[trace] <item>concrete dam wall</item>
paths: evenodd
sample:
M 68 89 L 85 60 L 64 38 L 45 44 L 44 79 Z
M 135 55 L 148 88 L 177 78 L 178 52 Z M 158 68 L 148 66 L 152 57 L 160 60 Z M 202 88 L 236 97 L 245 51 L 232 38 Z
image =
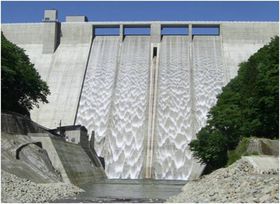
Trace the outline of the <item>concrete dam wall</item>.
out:
M 237 75 L 239 63 L 246 60 L 261 47 L 270 41 L 271 37 L 278 35 L 278 23 L 268 22 L 62 22 L 45 22 L 38 24 L 3 24 L 2 28 L 4 35 L 11 41 L 24 48 L 42 77 L 49 84 L 51 92 L 49 99 L 50 103 L 40 105 L 39 109 L 33 110 L 31 114 L 32 119 L 41 124 L 51 128 L 56 127 L 61 119 L 63 125 L 78 124 L 84 125 L 90 132 L 95 130 L 95 147 L 97 154 L 105 158 L 105 168 L 108 178 L 129 178 L 136 179 L 143 178 L 187 180 L 198 177 L 204 168 L 193 158 L 187 144 L 195 137 L 196 133 L 206 124 L 207 114 L 210 109 L 216 102 L 216 97 L 230 80 Z M 161 35 L 162 26 L 185 26 L 188 31 L 188 35 Z M 96 36 L 93 31 L 98 27 L 120 27 L 120 36 Z M 191 30 L 201 26 L 216 26 L 220 29 L 218 35 L 194 35 Z M 138 35 L 133 36 L 125 35 L 124 28 L 133 27 L 149 27 L 152 34 L 144 36 Z M 49 49 L 51 39 L 54 46 Z M 50 24 L 58 25 L 50 28 Z

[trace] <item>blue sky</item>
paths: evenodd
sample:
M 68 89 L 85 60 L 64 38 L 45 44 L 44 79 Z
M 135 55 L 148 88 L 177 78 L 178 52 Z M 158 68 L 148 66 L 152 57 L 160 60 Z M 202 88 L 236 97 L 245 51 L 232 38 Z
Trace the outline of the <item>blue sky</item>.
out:
M 43 18 L 43 11 L 46 9 L 57 9 L 60 22 L 65 21 L 65 16 L 70 15 L 86 15 L 90 21 L 146 21 L 148 20 L 171 21 L 175 20 L 180 21 L 190 21 L 205 20 L 210 21 L 214 20 L 225 21 L 278 21 L 278 7 L 279 3 L 277 1 L 271 2 L 208 2 L 127 2 L 57 2 L 49 1 L 41 2 L 2 2 L 2 23 L 29 22 L 40 22 Z

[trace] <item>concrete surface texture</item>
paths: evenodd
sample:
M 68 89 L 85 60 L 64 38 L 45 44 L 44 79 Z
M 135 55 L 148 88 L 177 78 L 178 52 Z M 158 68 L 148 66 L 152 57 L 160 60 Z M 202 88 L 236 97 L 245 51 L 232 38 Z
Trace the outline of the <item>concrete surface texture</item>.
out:
M 80 145 L 66 142 L 64 140 L 57 138 L 47 136 L 49 135 L 38 133 L 29 134 L 34 141 L 38 141 L 42 143 L 43 148 L 47 150 L 50 159 L 54 167 L 60 172 L 63 182 L 68 183 L 72 183 L 76 185 L 80 185 L 89 182 L 93 182 L 106 177 L 103 168 L 100 166 L 96 166 L 94 162 L 90 158 L 85 151 Z
M 53 53 L 57 47 L 58 45 L 58 41 L 59 37 L 58 35 L 58 31 L 60 28 L 60 24 L 57 22 L 48 22 L 44 23 L 43 41 L 43 54 Z
M 41 143 L 43 148 L 48 152 L 49 158 L 53 166 L 60 174 L 63 182 L 67 183 L 71 183 L 71 181 L 69 177 L 66 172 L 65 168 L 58 154 L 56 149 L 53 144 L 52 139 L 47 135 L 43 133 L 30 133 L 27 135 L 31 137 L 33 141 L 39 142 Z
M 263 138 L 257 138 L 251 137 L 253 138 L 248 138 L 250 139 L 247 147 L 246 152 L 253 154 L 266 155 L 272 155 L 276 157 L 279 156 L 279 140 L 274 140 Z
M 105 177 L 103 168 L 99 166 L 99 167 L 95 166 L 94 162 L 90 160 L 90 159 L 84 150 L 80 145 L 68 143 L 58 140 L 52 140 L 53 144 L 57 151 L 58 155 L 59 156 L 67 174 L 73 184 L 75 184 L 79 185 L 83 183 L 92 182 Z
M 29 133 L 36 133 L 34 132 L 41 133 L 48 133 L 47 128 L 44 127 L 36 123 L 28 118 L 23 116 L 19 114 L 13 113 L 3 113 L 2 111 L 1 116 L 1 132 L 3 132 L 11 134 L 15 134 L 26 135 Z
M 48 104 L 41 105 L 40 109 L 37 109 L 31 112 L 32 119 L 43 125 L 47 127 L 55 127 L 59 126 L 60 119 L 62 125 L 69 125 L 73 124 L 75 116 L 79 98 L 80 90 L 82 85 L 83 79 L 83 75 L 85 70 L 87 59 L 87 54 L 90 48 L 90 44 L 61 44 L 57 49 L 51 61 L 51 64 L 48 68 L 46 81 L 50 89 L 51 94 L 48 98 L 49 102 Z M 42 111 L 46 113 L 42 115 Z
M 87 21 L 87 17 L 85 16 L 66 16 L 66 22 L 86 22 Z
M 58 15 L 57 10 L 45 10 L 44 13 L 44 21 L 56 21 L 57 19 L 57 13 Z
M 42 23 L 18 23 L 14 24 L 1 24 L 1 28 L 3 33 L 7 39 L 21 47 L 20 45 L 23 44 L 42 44 L 43 36 L 44 24 Z M 38 52 L 38 54 L 40 53 L 42 52 Z
M 196 133 L 205 125 L 207 113 L 216 102 L 216 96 L 221 92 L 221 88 L 237 75 L 238 65 L 264 45 L 269 42 L 271 37 L 278 35 L 278 23 L 268 22 L 68 22 L 61 23 L 60 44 L 52 54 L 42 54 L 42 37 L 36 34 L 43 34 L 43 24 L 19 24 L 13 25 L 7 24 L 2 26 L 3 33 L 9 40 L 26 49 L 31 60 L 39 72 L 49 85 L 52 94 L 49 98 L 50 103 L 41 105 L 39 109 L 34 110 L 31 115 L 34 120 L 48 127 L 56 127 L 61 119 L 63 125 L 78 124 L 85 125 L 89 132 L 95 130 L 95 145 L 98 155 L 105 157 L 106 167 L 106 172 L 109 178 L 143 178 L 146 172 L 149 171 L 149 177 L 160 179 L 192 179 L 199 175 L 203 167 L 193 160 L 191 153 L 188 149 L 188 143 L 194 138 Z M 166 36 L 160 37 L 160 25 L 181 25 L 185 26 L 200 25 L 214 25 L 220 27 L 220 34 L 216 36 Z M 131 26 L 151 26 L 151 36 L 121 36 L 104 36 L 94 36 L 93 27 L 112 26 L 122 27 Z M 157 47 L 157 54 L 154 59 L 151 54 L 153 46 Z M 158 70 L 157 74 L 153 74 L 155 66 Z M 158 65 L 152 66 L 154 60 Z
M 222 41 L 223 55 L 224 65 L 227 70 L 230 79 L 237 75 L 238 67 L 239 63 L 245 61 L 254 53 L 259 49 L 269 42 L 271 38 L 279 34 L 279 27 L 278 23 L 266 22 L 260 22 L 262 23 L 254 22 L 238 22 L 234 23 L 222 23 L 220 29 L 223 43 Z
M 22 178 L 25 178 L 37 183 L 42 183 L 61 182 L 61 179 L 59 175 L 55 170 L 50 161 L 48 154 L 45 150 L 35 144 L 37 143 L 28 136 L 26 135 L 20 135 L 8 134 L 4 132 L 1 132 L 1 168 L 6 171 L 10 173 L 14 174 Z

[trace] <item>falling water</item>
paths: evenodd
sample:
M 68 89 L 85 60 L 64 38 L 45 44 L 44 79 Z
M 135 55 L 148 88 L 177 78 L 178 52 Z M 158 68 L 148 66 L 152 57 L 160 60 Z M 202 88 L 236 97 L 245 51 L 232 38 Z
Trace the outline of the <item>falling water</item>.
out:
M 77 116 L 76 124 L 82 124 L 87 128 L 89 133 L 94 130 L 95 132 L 95 148 L 98 155 L 104 156 L 104 147 L 106 136 L 108 132 L 109 119 L 115 80 L 116 72 L 117 57 L 119 46 L 119 37 L 114 37 L 96 36 L 93 42 L 90 55 L 88 66 L 81 97 L 80 101 L 79 110 Z
M 189 45 L 189 39 L 185 36 L 164 36 L 161 43 L 161 47 L 159 67 L 158 89 L 157 104 L 156 128 L 155 163 L 155 178 L 160 179 L 183 179 L 190 173 L 191 154 L 187 147 L 192 137 L 191 127 L 192 123 L 191 118 L 190 76 Z
M 97 153 L 105 158 L 107 177 L 112 178 L 130 178 L 135 179 L 144 177 L 146 155 L 148 135 L 149 108 L 150 74 L 151 61 L 150 54 L 151 45 L 149 36 L 126 36 L 122 42 L 119 37 L 104 37 L 99 36 L 94 39 L 91 51 L 79 107 L 76 124 L 85 125 L 89 131 L 95 130 L 95 146 Z M 156 105 L 154 109 L 155 113 L 153 143 L 152 177 L 158 179 L 188 179 L 195 170 L 195 162 L 187 144 L 194 138 L 196 133 L 206 124 L 207 113 L 216 102 L 216 96 L 220 91 L 225 82 L 224 77 L 221 48 L 221 41 L 219 36 L 194 36 L 192 41 L 186 36 L 163 36 L 159 49 L 157 86 L 153 101 Z
M 108 141 L 107 145 L 108 153 L 105 159 L 107 167 L 106 171 L 110 178 L 131 178 L 133 179 L 140 178 L 143 172 L 144 152 L 144 140 L 147 133 L 147 115 L 148 101 L 149 58 L 150 38 L 143 36 L 128 36 L 124 39 L 118 70 L 118 74 L 112 109 L 110 132 L 108 136 Z
M 212 106 L 216 103 L 217 99 L 216 97 L 221 91 L 222 86 L 225 84 L 225 78 L 224 67 L 222 61 L 222 56 L 221 41 L 219 36 L 194 36 L 193 43 L 193 76 L 194 82 L 195 110 L 195 116 L 197 124 L 195 132 L 198 132 L 202 127 L 206 125 L 207 114 Z

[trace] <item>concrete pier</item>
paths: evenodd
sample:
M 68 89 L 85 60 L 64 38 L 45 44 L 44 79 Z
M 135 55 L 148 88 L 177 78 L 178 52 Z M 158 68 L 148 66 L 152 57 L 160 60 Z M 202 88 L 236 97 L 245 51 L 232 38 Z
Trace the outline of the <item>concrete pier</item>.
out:
M 60 36 L 60 25 L 57 19 L 57 11 L 55 10 L 46 10 L 45 13 L 43 23 L 44 21 L 43 30 L 43 49 L 42 53 L 45 54 L 54 53 L 54 52 L 57 47 L 59 43 Z

